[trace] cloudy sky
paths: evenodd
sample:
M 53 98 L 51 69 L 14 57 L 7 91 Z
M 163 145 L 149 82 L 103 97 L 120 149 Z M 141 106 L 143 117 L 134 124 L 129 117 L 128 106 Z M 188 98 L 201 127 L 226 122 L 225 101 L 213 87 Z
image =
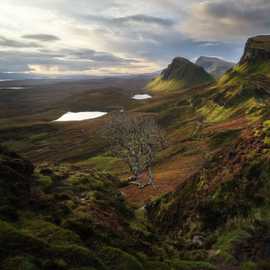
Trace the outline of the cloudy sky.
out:
M 270 30 L 270 0 L 137 0 L 130 1 L 124 0 L 1 0 L 0 5 L 1 14 L 0 19 L 0 72 L 16 72 L 46 74 L 92 74 L 97 75 L 127 73 L 145 73 L 159 70 L 166 66 L 174 56 L 183 56 L 193 60 L 202 55 L 217 56 L 230 60 L 237 61 L 241 55 L 245 40 L 250 36 L 261 34 L 268 34 Z

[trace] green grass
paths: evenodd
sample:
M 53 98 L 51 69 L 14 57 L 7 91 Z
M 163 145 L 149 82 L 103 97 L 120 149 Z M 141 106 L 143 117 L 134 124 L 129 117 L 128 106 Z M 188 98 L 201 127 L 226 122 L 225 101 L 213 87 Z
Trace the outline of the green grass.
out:
M 248 261 L 241 264 L 241 270 L 258 270 L 257 265 L 255 263 L 251 261 Z
M 220 235 L 215 246 L 215 248 L 219 250 L 224 251 L 230 252 L 233 244 L 235 242 L 243 239 L 248 237 L 249 235 L 245 230 L 239 229 L 234 229 L 236 230 L 231 230 Z
M 260 62 L 255 64 L 248 64 L 238 65 L 221 77 L 217 84 L 216 89 L 218 93 L 218 99 L 222 101 L 218 103 L 212 100 L 202 106 L 199 111 L 211 122 L 216 122 L 225 120 L 236 115 L 245 115 L 252 121 L 258 121 L 262 115 L 264 115 L 267 110 L 269 101 L 268 100 L 268 92 L 263 90 L 268 89 L 270 70 L 270 63 Z
M 240 115 L 248 117 L 252 122 L 252 120 L 254 121 L 261 117 L 261 115 L 265 108 L 265 104 L 262 102 L 254 98 L 250 98 L 238 104 L 231 106 L 225 107 L 227 106 L 222 106 L 212 101 L 210 101 L 206 104 L 200 108 L 199 107 L 198 112 L 202 114 L 209 123 L 212 123 L 224 121 L 229 119 L 233 117 L 234 116 L 240 116 Z
M 159 76 L 153 80 L 148 84 L 146 88 L 149 90 L 154 91 L 174 91 L 182 88 L 186 86 L 185 82 L 183 81 L 174 79 L 170 80 L 163 80 L 161 76 Z
M 231 71 L 226 73 L 220 78 L 218 82 L 218 86 L 230 85 L 234 85 L 241 84 L 245 80 L 249 80 L 249 76 L 252 75 L 264 75 L 269 76 L 270 74 L 270 64 L 266 62 L 262 62 L 260 63 L 252 64 L 248 64 L 236 65 Z
M 102 250 L 102 255 L 103 261 L 107 267 L 111 270 L 144 270 L 143 266 L 142 265 L 135 257 L 119 249 L 111 247 L 107 247 Z
M 227 130 L 223 131 L 213 135 L 210 142 L 211 147 L 215 148 L 218 147 L 225 146 L 232 143 L 233 140 L 239 137 L 240 133 L 240 131 L 238 130 Z
M 50 244 L 57 245 L 58 245 L 82 244 L 79 236 L 70 230 L 64 229 L 54 224 L 40 219 L 34 218 L 32 219 L 31 217 L 27 216 L 22 222 L 23 229 L 22 231 L 30 235 L 30 234 L 35 237 L 43 240 Z
M 225 120 L 232 116 L 234 112 L 232 108 L 226 108 L 217 104 L 212 101 L 209 101 L 209 102 L 198 110 L 198 112 L 202 114 L 206 119 L 209 122 L 217 122 Z
M 117 158 L 105 154 L 103 155 L 101 155 L 95 156 L 81 162 L 78 162 L 78 165 L 80 165 L 84 167 L 87 166 L 90 168 L 94 168 L 98 170 L 112 173 L 116 175 L 127 173 L 128 173 L 128 169 L 125 163 L 124 163 L 120 160 Z
M 8 258 L 6 258 L 0 265 L 0 266 L 2 270 L 39 270 L 40 268 L 36 265 L 35 258 L 30 256 L 16 256 Z
M 268 145 L 270 145 L 270 120 L 267 120 L 263 122 L 263 132 L 265 135 L 264 143 Z
M 217 268 L 211 264 L 207 262 L 193 261 L 188 261 L 176 260 L 172 262 L 172 264 L 173 270 L 199 270 L 197 269 L 204 270 L 217 270 Z
M 116 158 L 109 156 L 105 156 L 101 155 L 99 156 L 98 156 L 91 158 L 84 162 L 86 162 L 89 166 L 93 165 L 92 166 L 99 170 L 104 170 L 108 171 L 108 170 L 112 169 L 115 164 L 116 163 L 120 161 Z
M 145 262 L 144 267 L 145 270 L 172 270 L 171 265 L 170 267 L 169 263 L 162 262 L 156 261 L 147 261 L 149 262 Z

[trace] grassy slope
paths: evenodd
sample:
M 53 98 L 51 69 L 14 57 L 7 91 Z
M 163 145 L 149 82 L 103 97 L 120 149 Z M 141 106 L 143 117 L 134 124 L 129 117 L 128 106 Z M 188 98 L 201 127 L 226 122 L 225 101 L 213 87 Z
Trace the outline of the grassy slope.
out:
M 149 205 L 148 210 L 149 217 L 161 233 L 177 235 L 189 246 L 193 243 L 195 236 L 201 236 L 201 243 L 189 248 L 184 248 L 184 257 L 196 254 L 217 264 L 223 264 L 225 269 L 269 269 L 268 239 L 269 240 L 270 217 L 269 198 L 270 194 L 269 183 L 270 172 L 269 153 L 269 91 L 270 83 L 269 79 L 270 71 L 268 63 L 259 63 L 255 65 L 241 65 L 223 76 L 216 86 L 203 93 L 193 96 L 193 103 L 196 103 L 196 110 L 204 117 L 203 122 L 208 126 L 202 129 L 201 134 L 206 135 L 205 131 L 212 132 L 208 147 L 216 150 L 206 158 L 203 168 L 180 186 L 176 193 L 168 194 Z M 206 252 L 204 256 L 201 252 Z
M 152 100 L 138 106 L 131 102 L 129 108 L 134 113 L 147 113 L 155 115 L 159 123 L 167 132 L 169 140 L 169 147 L 159 155 L 155 168 L 158 189 L 147 188 L 143 193 L 134 187 L 122 188 L 122 192 L 130 202 L 141 205 L 169 191 L 174 191 L 179 184 L 184 184 L 176 193 L 162 197 L 147 207 L 149 216 L 159 231 L 157 235 L 164 236 L 163 243 L 170 243 L 159 250 L 160 243 L 153 240 L 154 235 L 143 227 L 137 210 L 134 217 L 128 217 L 129 211 L 123 203 L 118 201 L 117 185 L 103 185 L 109 175 L 86 171 L 91 167 L 97 167 L 108 172 L 114 169 L 115 174 L 126 175 L 126 170 L 103 149 L 103 143 L 98 141 L 95 132 L 105 119 L 69 125 L 38 126 L 38 132 L 32 132 L 37 126 L 23 127 L 16 130 L 9 129 L 10 134 L 5 137 L 21 136 L 20 140 L 30 135 L 38 142 L 46 140 L 46 145 L 38 154 L 39 145 L 35 143 L 34 152 L 29 152 L 36 158 L 54 160 L 55 155 L 59 153 L 61 159 L 73 160 L 73 167 L 66 166 L 52 169 L 60 176 L 48 176 L 46 172 L 37 171 L 38 188 L 42 190 L 42 201 L 48 208 L 46 213 L 33 209 L 18 213 L 18 220 L 13 221 L 7 220 L 11 224 L 1 223 L 3 242 L 8 241 L 4 236 L 9 232 L 24 241 L 33 241 L 34 250 L 27 251 L 26 261 L 21 262 L 21 255 L 15 260 L 11 247 L 7 257 L 11 257 L 12 262 L 6 261 L 6 265 L 19 263 L 36 264 L 41 262 L 32 261 L 38 246 L 50 251 L 60 264 L 70 263 L 66 257 L 69 250 L 59 250 L 58 243 L 49 243 L 51 231 L 66 229 L 65 223 L 70 217 L 81 218 L 81 214 L 98 226 L 93 229 L 87 222 L 87 235 L 92 230 L 95 234 L 93 238 L 85 242 L 85 222 L 72 223 L 73 236 L 59 240 L 61 245 L 66 245 L 66 241 L 71 240 L 79 257 L 83 262 L 95 244 L 96 239 L 101 239 L 106 249 L 99 247 L 99 257 L 109 253 L 107 264 L 119 257 L 127 259 L 134 268 L 157 269 L 157 265 L 162 265 L 162 269 L 213 269 L 212 265 L 205 263 L 191 263 L 186 260 L 209 260 L 217 264 L 225 261 L 229 265 L 254 264 L 246 260 L 251 257 L 254 263 L 263 264 L 262 260 L 266 259 L 269 227 L 269 122 L 267 122 L 269 102 L 268 94 L 269 80 L 269 67 L 265 63 L 249 67 L 243 66 L 237 67 L 225 76 L 214 86 L 200 86 L 167 94 L 158 95 Z M 123 237 L 123 231 L 130 235 L 143 235 L 140 248 L 128 245 L 135 240 Z M 36 213 L 40 213 L 41 224 L 49 221 L 48 230 L 42 236 L 36 226 Z M 203 245 L 193 242 L 195 235 L 203 236 Z M 3 210 L 3 219 L 10 219 L 11 211 Z M 85 261 L 87 266 L 99 267 L 93 261 Z M 156 243 L 154 252 L 146 243 Z M 151 259 L 145 257 L 140 253 L 147 250 Z M 256 251 L 248 244 L 258 242 Z M 115 234 L 123 224 L 121 236 Z M 27 148 L 30 142 L 25 142 L 21 151 Z M 58 198 L 58 192 L 65 192 L 64 197 Z M 123 253 L 115 248 L 125 249 L 129 254 Z M 172 233 L 173 238 L 167 238 L 168 230 Z M 109 213 L 105 210 L 110 206 L 114 207 Z M 163 251 L 169 249 L 170 256 Z M 79 163 L 74 164 L 77 156 Z M 156 259 L 161 257 L 164 263 Z M 16 245 L 24 245 L 19 241 Z M 176 257 L 184 260 L 179 262 Z M 105 224 L 99 224 L 103 219 Z M 169 267 L 166 258 L 170 260 Z M 68 265 L 61 268 L 66 270 Z
M 154 79 L 148 84 L 146 88 L 151 91 L 172 91 L 183 88 L 185 87 L 185 83 L 183 81 L 174 79 L 172 80 L 164 80 L 163 81 L 162 76 L 158 76 L 158 77 Z
M 162 76 L 159 76 L 151 81 L 151 82 L 147 84 L 146 89 L 150 91 L 157 92 L 167 92 L 174 91 L 182 89 L 185 89 L 193 86 L 211 82 L 213 79 L 210 75 L 206 75 L 201 78 L 202 79 L 196 80 L 191 80 L 193 79 L 187 80 L 189 79 L 185 80 L 174 79 L 166 80 L 162 79 Z
M 209 153 L 217 149 L 209 149 L 208 145 L 214 135 L 223 132 L 224 127 L 222 125 L 216 128 L 214 123 L 209 123 L 203 119 L 198 107 L 202 99 L 212 95 L 213 90 L 206 86 L 199 86 L 191 89 L 178 91 L 170 94 L 156 94 L 152 100 L 148 101 L 136 102 L 129 99 L 123 99 L 123 103 L 128 101 L 127 107 L 135 113 L 147 113 L 155 115 L 160 125 L 166 130 L 169 142 L 169 147 L 164 151 L 160 153 L 154 169 L 157 182 L 159 189 L 153 189 L 149 186 L 144 193 L 132 186 L 122 189 L 126 197 L 130 202 L 140 206 L 152 199 L 170 191 L 174 191 L 176 187 L 202 166 L 205 159 Z M 106 148 L 104 142 L 100 137 L 98 132 L 103 126 L 106 121 L 106 117 L 101 119 L 93 121 L 87 121 L 78 123 L 48 124 L 43 123 L 13 128 L 3 128 L 0 136 L 5 145 L 25 155 L 37 163 L 44 162 L 76 162 L 81 166 L 87 168 L 98 168 L 122 177 L 125 179 L 129 172 L 122 162 L 112 157 Z M 241 119 L 234 124 L 230 125 L 230 119 L 227 125 L 229 130 L 237 130 L 246 125 L 245 119 Z M 84 100 L 82 106 L 91 100 L 92 96 L 84 99 L 85 93 L 71 99 L 74 100 Z M 104 103 L 104 96 L 101 94 L 99 102 L 96 98 L 97 103 L 101 102 Z M 113 98 L 111 105 L 116 103 Z M 216 148 L 221 147 L 216 144 Z
M 84 160 L 92 157 L 103 149 L 104 146 L 95 134 L 102 124 L 104 119 L 99 119 L 96 121 L 86 121 L 78 123 L 52 123 L 51 121 L 58 118 L 67 111 L 88 111 L 92 110 L 107 111 L 117 110 L 121 108 L 132 108 L 143 102 L 136 102 L 130 98 L 136 93 L 141 93 L 142 82 L 139 83 L 128 80 L 121 83 L 121 79 L 117 84 L 124 88 L 118 88 L 112 87 L 106 88 L 102 88 L 107 82 L 100 83 L 86 82 L 61 83 L 49 85 L 34 86 L 30 85 L 26 90 L 9 91 L 1 90 L 0 95 L 0 103 L 1 107 L 0 120 L 0 142 L 8 147 L 21 153 L 35 162 L 48 161 L 56 162 L 69 160 Z
M 213 82 L 215 79 L 202 68 L 193 64 L 187 60 L 179 60 L 179 64 L 177 61 L 173 61 L 173 63 L 157 77 L 148 83 L 146 87 L 147 90 L 157 92 L 164 92 L 173 91 L 181 89 L 184 89 L 198 85 L 201 85 L 207 83 Z M 165 77 L 165 73 L 169 77 L 167 78 Z
M 3 252 L 6 252 L 4 264 L 12 269 L 24 265 L 47 267 L 56 267 L 64 269 L 77 266 L 90 266 L 97 269 L 102 269 L 99 258 L 107 258 L 100 260 L 108 265 L 118 265 L 120 260 L 123 265 L 123 270 L 132 268 L 137 269 L 177 269 L 215 269 L 210 263 L 200 262 L 201 257 L 195 258 L 184 256 L 169 242 L 161 245 L 158 239 L 154 240 L 155 236 L 142 225 L 141 220 L 136 217 L 128 217 L 129 210 L 120 201 L 115 201 L 117 190 L 106 182 L 106 175 L 94 176 L 88 171 L 91 167 L 97 167 L 108 172 L 113 168 L 118 161 L 113 161 L 109 155 L 103 152 L 101 142 L 99 150 L 95 132 L 106 118 L 93 122 L 89 121 L 70 125 L 61 124 L 57 125 L 21 127 L 17 130 L 8 129 L 10 133 L 5 137 L 21 136 L 21 139 L 29 137 L 35 141 L 34 148 L 29 148 L 33 157 L 43 160 L 54 160 L 55 156 L 68 159 L 70 154 L 72 159 L 78 155 L 80 161 L 78 165 L 70 168 L 68 164 L 53 168 L 53 172 L 37 170 L 36 175 L 38 182 L 37 186 L 42 192 L 41 197 L 35 203 L 36 209 L 27 208 L 17 213 L 17 220 L 11 222 L 6 215 L 10 212 L 4 211 L 1 236 L 6 235 L 6 230 L 10 231 L 10 238 L 2 238 L 2 241 L 7 241 L 23 248 L 24 246 L 19 240 L 22 236 L 25 241 L 31 241 L 31 249 L 23 252 L 23 257 L 17 249 L 7 247 Z M 206 87 L 199 87 L 184 92 L 158 96 L 149 102 L 144 102 L 139 106 L 133 108 L 133 113 L 146 113 L 155 114 L 161 126 L 167 130 L 170 143 L 168 149 L 160 154 L 155 169 L 159 188 L 155 190 L 150 188 L 144 192 L 129 187 L 121 190 L 131 202 L 140 205 L 167 192 L 172 191 L 183 181 L 202 166 L 205 155 L 201 150 L 207 148 L 207 138 L 213 134 L 208 125 L 201 127 L 201 115 L 197 111 L 195 102 L 198 94 L 203 95 L 208 95 L 210 90 Z M 130 235 L 138 235 L 143 246 L 127 248 L 131 243 L 140 241 L 125 236 L 125 231 Z M 42 252 L 45 248 L 49 250 L 51 260 Z M 50 148 L 45 150 L 39 147 L 40 141 Z M 39 259 L 33 260 L 37 255 L 36 248 L 38 244 L 41 251 L 38 255 Z M 150 254 L 146 257 L 141 255 L 141 251 L 149 250 Z M 70 257 L 69 253 L 76 254 L 76 261 Z M 123 226 L 120 237 L 118 230 L 119 226 Z M 45 211 L 41 211 L 45 206 L 39 207 L 40 202 L 46 206 Z M 93 248 L 99 251 L 94 254 L 90 255 Z M 20 150 L 27 149 L 27 141 Z M 94 235 L 89 239 L 89 231 L 93 231 Z M 96 249 L 96 241 L 103 244 Z M 52 242 L 52 231 L 56 233 Z M 110 205 L 110 215 L 106 210 Z M 85 217 L 88 224 L 85 229 Z M 82 130 L 87 133 L 82 137 Z M 148 242 L 151 247 L 144 245 Z M 96 156 L 97 152 L 103 155 Z M 160 263 L 160 258 L 165 261 Z M 229 128 L 235 129 L 235 125 Z M 115 173 L 119 173 L 118 168 Z M 37 221 L 37 212 L 39 217 Z M 15 236 L 19 238 L 14 240 Z
M 223 76 L 213 88 L 214 93 L 209 101 L 202 101 L 203 105 L 200 109 L 200 111 L 209 121 L 214 122 L 229 119 L 237 115 L 242 114 L 250 118 L 255 120 L 259 117 L 267 112 L 268 103 L 267 99 L 269 95 L 270 71 L 270 64 L 266 63 L 259 63 L 247 66 L 246 64 L 239 66 L 237 66 Z
M 31 163 L 12 152 L 0 147 L 0 268 L 4 270 L 32 269 L 39 270 L 81 270 L 85 269 L 98 270 L 151 270 L 161 269 L 165 270 L 192 269 L 216 269 L 208 262 L 180 260 L 178 252 L 169 242 L 160 242 L 159 236 L 154 234 L 153 228 L 148 224 L 141 209 L 135 211 L 126 205 L 121 194 L 118 190 L 120 183 L 119 179 L 96 170 L 84 169 L 73 165 L 69 166 L 63 165 L 51 167 L 45 166 L 34 169 Z
M 171 94 L 163 95 L 142 107 L 137 109 L 141 112 L 155 114 L 159 123 L 167 132 L 169 143 L 169 147 L 159 155 L 155 168 L 155 172 L 158 188 L 156 191 L 149 187 L 143 194 L 133 187 L 128 187 L 123 190 L 128 200 L 133 203 L 144 203 L 159 196 L 163 193 L 175 190 L 177 186 L 186 180 L 192 174 L 201 168 L 206 160 L 214 153 L 227 144 L 231 143 L 237 139 L 241 130 L 248 127 L 251 123 L 245 113 L 240 113 L 240 109 L 233 117 L 224 117 L 212 122 L 210 109 L 207 115 L 204 114 L 204 101 L 209 99 L 216 95 L 217 88 L 210 86 L 199 86 L 185 91 L 181 90 Z
M 190 245 L 196 235 L 201 235 L 202 244 L 194 245 L 191 249 L 186 248 L 184 256 L 190 256 L 189 252 L 199 252 L 198 248 L 207 252 L 202 257 L 218 264 L 223 262 L 229 269 L 235 265 L 248 264 L 249 260 L 258 265 L 255 269 L 268 269 L 258 266 L 265 264 L 269 257 L 268 248 L 270 218 L 269 197 L 270 193 L 269 184 L 270 169 L 269 157 L 268 130 L 270 126 L 266 123 L 264 128 L 257 126 L 252 129 L 242 132 L 241 137 L 238 141 L 225 147 L 208 160 L 202 170 L 180 186 L 175 194 L 169 194 L 149 205 L 148 212 L 150 218 L 162 234 L 178 234 L 185 239 L 186 244 Z
M 92 92 L 83 93 L 67 99 L 62 105 L 72 104 L 76 105 L 78 110 L 87 107 L 96 96 L 95 102 L 100 106 L 112 107 L 117 101 L 120 105 L 126 103 L 126 107 L 136 113 L 149 113 L 154 114 L 162 127 L 167 131 L 169 142 L 169 148 L 160 153 L 154 169 L 159 188 L 155 191 L 149 187 L 143 194 L 134 187 L 128 187 L 122 190 L 130 202 L 140 205 L 169 191 L 174 191 L 176 187 L 202 166 L 204 161 L 212 152 L 217 151 L 222 145 L 211 142 L 222 140 L 223 133 L 240 130 L 248 125 L 248 118 L 253 119 L 255 114 L 245 113 L 251 111 L 258 112 L 259 105 L 263 108 L 267 107 L 266 103 L 262 103 L 260 95 L 255 100 L 252 92 L 243 103 L 237 104 L 237 98 L 244 90 L 239 91 L 239 83 L 245 80 L 241 78 L 249 75 L 239 75 L 240 69 L 232 71 L 233 76 L 225 75 L 216 86 L 199 86 L 183 91 L 176 91 L 170 94 L 156 94 L 152 100 L 139 102 L 131 101 L 129 94 L 120 99 L 118 90 L 110 94 L 110 98 L 104 98 L 109 92 L 100 93 Z M 0 139 L 6 145 L 30 158 L 36 162 L 77 162 L 81 167 L 98 168 L 125 177 L 129 172 L 122 162 L 110 156 L 98 132 L 106 121 L 106 117 L 98 120 L 75 123 L 57 124 L 39 123 L 26 125 L 20 123 L 21 127 L 2 127 Z M 257 78 L 254 84 L 267 83 Z M 232 93 L 231 88 L 235 89 L 235 94 L 231 97 Z M 224 106 L 224 100 L 229 101 Z

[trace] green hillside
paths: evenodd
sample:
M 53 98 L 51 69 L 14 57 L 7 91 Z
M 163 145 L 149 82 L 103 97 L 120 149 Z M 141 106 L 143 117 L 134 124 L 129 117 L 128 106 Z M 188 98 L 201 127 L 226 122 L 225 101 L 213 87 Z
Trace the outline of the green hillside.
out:
M 174 59 L 170 65 L 156 78 L 151 81 L 146 87 L 148 90 L 157 91 L 171 91 L 179 89 L 183 89 L 194 86 L 211 82 L 214 80 L 212 76 L 206 72 L 203 68 L 196 65 L 184 58 L 179 57 Z
M 270 59 L 264 59 L 259 58 L 256 60 L 242 59 L 236 66 L 221 77 L 217 83 L 212 89 L 214 93 L 209 101 L 203 102 L 200 111 L 209 121 L 215 121 L 224 120 L 237 115 L 242 114 L 250 118 L 255 120 L 268 112 L 269 112 L 268 106 L 270 93 L 269 89 L 270 81 Z
M 206 270 L 269 270 L 270 262 L 270 118 L 269 114 L 270 100 L 270 36 L 250 38 L 240 62 L 215 83 L 210 84 L 194 83 L 191 88 L 167 92 L 168 88 L 161 88 L 165 93 L 153 95 L 153 99 L 139 103 L 131 100 L 127 108 L 130 114 L 154 116 L 168 140 L 166 147 L 158 153 L 153 168 L 157 187 L 148 186 L 142 190 L 127 181 L 129 174 L 123 162 L 113 157 L 98 131 L 107 123 L 107 118 L 68 125 L 37 121 L 38 125 L 1 128 L 1 144 L 13 138 L 12 148 L 33 158 L 35 164 L 5 147 L 0 148 L 0 269 L 7 270 Z M 188 61 L 179 58 L 162 73 L 163 79 L 172 84 L 170 89 L 177 89 L 179 74 L 186 78 L 186 86 L 193 76 L 183 76 L 187 73 L 196 73 Z M 78 99 L 65 97 L 66 104 L 79 101 L 85 106 L 93 96 L 81 92 Z M 95 100 L 111 105 L 105 94 L 101 93 Z M 28 136 L 33 136 L 29 145 Z M 123 101 L 130 100 L 128 94 Z M 113 102 L 118 99 L 116 93 Z
M 193 247 L 184 249 L 185 256 L 198 256 L 224 266 L 219 269 L 269 269 L 269 242 L 270 216 L 269 199 L 270 195 L 269 182 L 270 177 L 269 146 L 269 126 L 270 84 L 269 75 L 270 59 L 268 54 L 270 47 L 270 36 L 265 37 L 256 37 L 248 41 L 243 57 L 237 66 L 222 77 L 215 86 L 209 88 L 202 93 L 192 96 L 197 111 L 202 115 L 204 126 L 215 126 L 210 141 L 211 148 L 216 150 L 205 160 L 204 166 L 199 171 L 178 187 L 177 192 L 168 194 L 153 202 L 148 206 L 147 213 L 149 218 L 161 234 L 176 235 L 189 246 L 193 243 Z M 244 118 L 247 124 L 244 129 L 239 125 Z M 232 129 L 235 124 L 240 128 L 238 132 Z M 223 131 L 216 133 L 220 127 Z M 201 135 L 206 137 L 206 132 Z

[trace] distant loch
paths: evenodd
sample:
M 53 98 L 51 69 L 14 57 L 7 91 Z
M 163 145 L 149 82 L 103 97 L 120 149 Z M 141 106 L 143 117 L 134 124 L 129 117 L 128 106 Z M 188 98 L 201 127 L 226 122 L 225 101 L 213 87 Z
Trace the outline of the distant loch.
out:
M 107 112 L 102 112 L 94 111 L 92 112 L 75 112 L 77 113 L 72 112 L 68 112 L 53 122 L 62 122 L 77 121 L 81 121 L 93 119 L 99 118 L 104 116 L 107 115 Z
M 147 94 L 137 94 L 133 96 L 132 99 L 137 100 L 141 100 L 150 99 L 153 97 L 151 95 Z

